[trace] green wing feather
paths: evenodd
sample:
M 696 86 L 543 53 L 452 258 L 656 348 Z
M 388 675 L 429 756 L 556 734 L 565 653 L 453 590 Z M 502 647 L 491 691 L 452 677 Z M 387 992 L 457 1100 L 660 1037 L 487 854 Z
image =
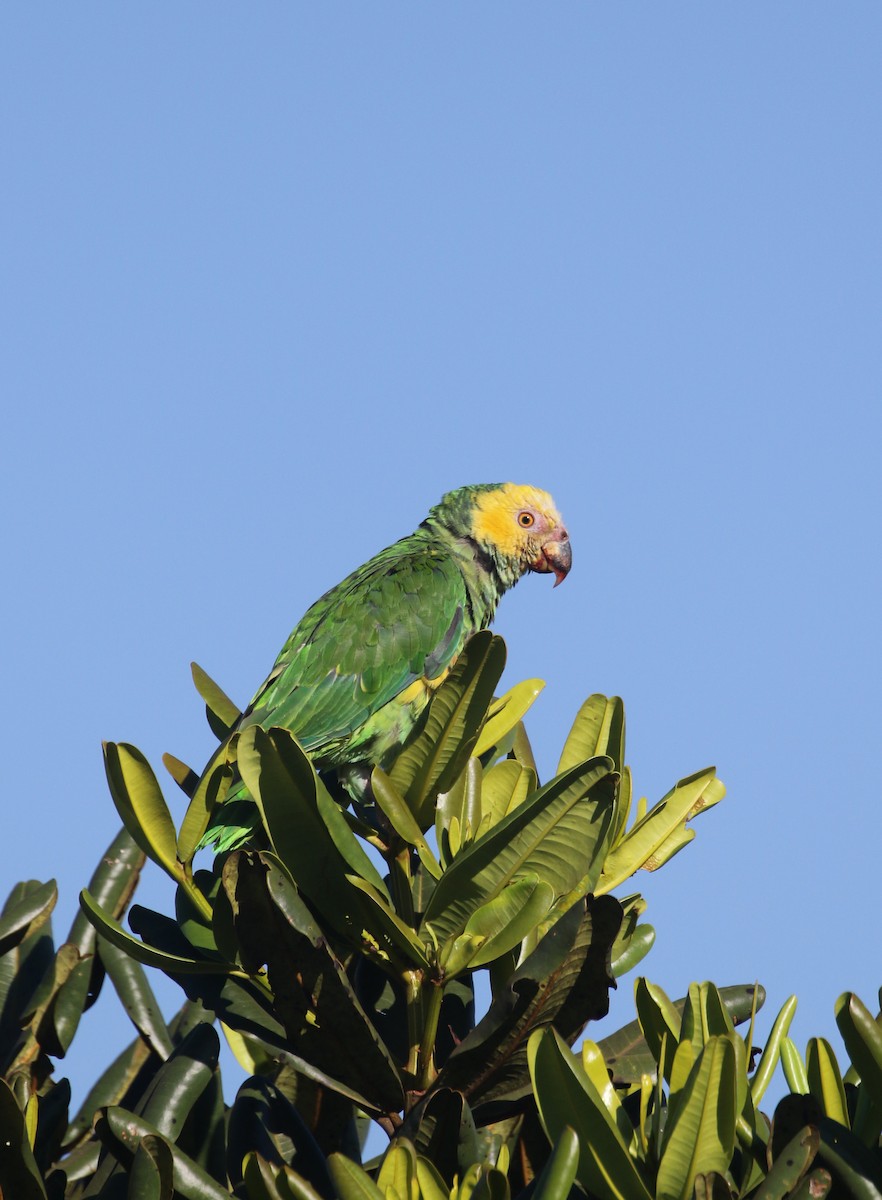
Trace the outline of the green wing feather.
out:
M 471 632 L 466 584 L 458 564 L 446 550 L 414 535 L 381 552 L 320 598 L 305 615 L 286 642 L 271 673 L 244 714 L 242 725 L 280 726 L 289 729 L 322 766 L 352 761 L 355 748 L 382 735 L 382 729 L 371 728 L 371 718 L 419 679 L 434 679 L 452 664 Z

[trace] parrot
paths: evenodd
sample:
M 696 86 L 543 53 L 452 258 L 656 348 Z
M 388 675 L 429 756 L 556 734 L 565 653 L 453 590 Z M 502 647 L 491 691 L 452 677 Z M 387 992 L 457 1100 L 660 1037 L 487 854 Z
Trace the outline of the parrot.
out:
M 471 636 L 491 624 L 501 597 L 527 573 L 554 574 L 556 587 L 571 570 L 572 555 L 569 535 L 549 493 L 532 486 L 506 483 L 463 486 L 444 495 L 414 531 L 375 555 L 318 599 L 308 610 L 287 639 L 271 671 L 238 721 L 236 729 L 280 727 L 292 733 L 320 772 L 332 772 L 344 788 L 375 764 L 387 769 L 414 730 L 433 696 Z M 199 846 L 213 846 L 219 852 L 244 846 L 259 827 L 258 811 L 239 780 L 216 809 Z

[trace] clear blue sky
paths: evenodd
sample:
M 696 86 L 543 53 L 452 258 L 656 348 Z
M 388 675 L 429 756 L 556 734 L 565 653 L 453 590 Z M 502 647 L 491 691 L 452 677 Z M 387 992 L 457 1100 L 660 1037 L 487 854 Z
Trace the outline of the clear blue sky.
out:
M 509 681 L 538 674 L 549 683 L 530 724 L 546 774 L 581 698 L 598 689 L 625 697 L 636 788 L 655 800 L 679 777 L 715 761 L 730 794 L 697 824 L 697 841 L 658 875 L 640 879 L 659 938 L 643 969 L 674 996 L 692 980 L 763 981 L 770 995 L 762 1028 L 792 990 L 801 997 L 794 1036 L 835 1035 L 832 1002 L 847 987 L 875 1005 L 879 960 L 880 500 L 882 277 L 882 9 L 875 3 L 489 3 L 13 5 L 0 14 L 4 375 L 4 859 L 7 881 L 56 874 L 61 890 L 56 932 L 64 936 L 81 886 L 118 825 L 101 770 L 100 739 L 132 740 L 157 764 L 165 749 L 200 767 L 212 745 L 187 669 L 194 658 L 244 703 L 308 603 L 372 553 L 413 528 L 443 491 L 463 483 L 514 479 L 550 489 L 571 528 L 575 567 L 563 588 L 532 577 L 504 601 L 496 626 L 510 644 Z M 108 990 L 69 1059 L 77 1097 L 130 1028 Z M 597 1036 L 631 1017 L 629 976 Z M 171 888 L 152 871 L 140 900 L 168 909 Z M 180 994 L 157 983 L 168 1015 Z

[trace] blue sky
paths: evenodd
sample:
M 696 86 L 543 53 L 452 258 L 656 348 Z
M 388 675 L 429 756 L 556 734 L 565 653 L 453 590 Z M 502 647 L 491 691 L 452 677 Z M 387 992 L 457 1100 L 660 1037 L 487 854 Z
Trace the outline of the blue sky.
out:
M 878 986 L 880 646 L 879 596 L 882 214 L 880 7 L 858 0 L 844 7 L 803 0 L 776 4 L 299 4 L 8 5 L 0 16 L 4 374 L 4 679 L 6 888 L 21 877 L 59 878 L 59 941 L 92 868 L 118 825 L 100 765 L 101 738 L 134 741 L 156 765 L 165 749 L 200 767 L 213 745 L 188 673 L 195 658 L 242 703 L 255 691 L 296 619 L 318 595 L 378 549 L 412 529 L 447 488 L 506 478 L 550 489 L 571 528 L 575 567 L 563 588 L 530 578 L 504 601 L 496 626 L 509 643 L 508 681 L 539 674 L 549 684 L 529 725 L 547 775 L 578 704 L 594 690 L 625 697 L 636 789 L 655 800 L 679 777 L 716 762 L 729 797 L 697 823 L 697 841 L 643 887 L 659 937 L 644 972 L 677 996 L 694 980 L 762 981 L 770 994 L 762 1029 L 791 991 L 801 998 L 793 1035 L 835 1037 L 832 1002 L 850 988 L 873 1007 Z M 77 1097 L 131 1031 L 109 995 L 87 1019 L 68 1062 Z M 597 1037 L 631 1018 L 630 976 Z M 168 909 L 171 889 L 151 871 L 139 899 Z M 160 979 L 156 985 L 169 1016 L 179 993 Z

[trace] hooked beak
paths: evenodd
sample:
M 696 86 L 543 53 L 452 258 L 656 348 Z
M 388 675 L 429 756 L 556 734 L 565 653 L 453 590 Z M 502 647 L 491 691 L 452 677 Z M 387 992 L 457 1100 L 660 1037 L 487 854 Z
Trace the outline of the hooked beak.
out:
M 543 546 L 538 557 L 530 564 L 531 570 L 540 573 L 555 573 L 555 587 L 561 583 L 570 571 L 572 563 L 572 557 L 571 544 L 566 530 L 562 528 L 554 529 L 550 539 Z

